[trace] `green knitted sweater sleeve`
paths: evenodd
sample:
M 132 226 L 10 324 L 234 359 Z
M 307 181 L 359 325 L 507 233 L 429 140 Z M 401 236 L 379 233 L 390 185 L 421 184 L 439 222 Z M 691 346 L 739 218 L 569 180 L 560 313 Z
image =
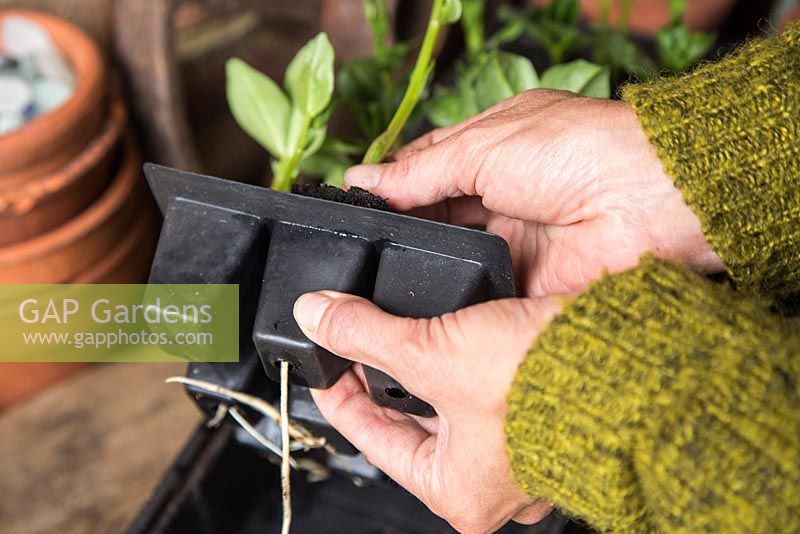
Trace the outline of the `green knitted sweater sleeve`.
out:
M 675 265 L 648 257 L 634 270 L 602 279 L 573 301 L 537 339 L 519 371 L 509 394 L 506 427 L 508 452 L 516 480 L 529 495 L 549 500 L 604 532 L 800 532 L 800 324 L 771 314 L 764 303 L 753 301 Z
M 716 63 L 705 65 L 686 75 L 624 87 L 622 96 L 635 110 L 645 131 L 656 148 L 665 168 L 684 195 L 685 200 L 700 219 L 706 238 L 724 262 L 731 277 L 742 289 L 781 299 L 800 293 L 800 138 L 800 27 L 799 23 L 775 38 L 752 41 L 733 54 Z

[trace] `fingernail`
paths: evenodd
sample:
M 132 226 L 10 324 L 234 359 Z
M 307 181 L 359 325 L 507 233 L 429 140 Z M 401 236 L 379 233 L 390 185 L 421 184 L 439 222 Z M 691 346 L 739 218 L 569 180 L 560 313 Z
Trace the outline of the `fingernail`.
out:
M 300 296 L 295 303 L 293 312 L 295 319 L 301 328 L 306 331 L 312 333 L 316 331 L 324 313 L 333 301 L 329 296 L 321 293 L 307 293 Z
M 344 177 L 345 184 L 350 187 L 355 186 L 367 189 L 377 186 L 380 180 L 383 166 L 379 164 L 364 164 L 352 167 L 347 170 Z

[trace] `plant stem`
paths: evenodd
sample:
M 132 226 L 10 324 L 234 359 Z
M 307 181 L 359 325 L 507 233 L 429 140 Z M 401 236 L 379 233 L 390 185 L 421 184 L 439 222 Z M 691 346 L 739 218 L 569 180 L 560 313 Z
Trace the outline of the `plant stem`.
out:
M 549 50 L 550 61 L 550 65 L 552 66 L 560 64 L 564 62 L 565 51 L 563 46 L 559 45 L 550 48 Z
M 273 180 L 270 186 L 272 190 L 289 191 L 292 185 L 296 179 L 299 171 L 299 165 L 306 142 L 306 137 L 311 121 L 310 117 L 304 117 L 300 130 L 297 137 L 297 142 L 291 154 L 287 157 L 280 158 L 274 166 Z
M 474 57 L 484 49 L 485 43 L 484 20 L 485 6 L 485 0 L 462 0 L 462 7 L 463 11 L 461 19 L 461 25 L 464 36 L 467 54 Z
M 601 25 L 607 26 L 609 18 L 611 5 L 611 0 L 600 0 L 600 6 L 598 19 Z
M 686 0 L 669 0 L 669 8 L 670 24 L 676 25 L 682 23 L 684 16 L 686 8 Z
M 633 0 L 621 0 L 620 21 L 620 29 L 628 31 L 629 27 L 630 21 L 633 4 Z
M 375 16 L 375 20 L 380 22 L 373 24 L 374 54 L 375 58 L 382 58 L 386 56 L 388 47 L 388 36 L 386 24 L 388 20 L 388 9 L 386 4 L 386 0 L 375 0 L 374 4 L 376 11 Z
M 363 163 L 378 163 L 382 161 L 389 148 L 394 145 L 413 110 L 418 102 L 425 88 L 434 49 L 442 24 L 440 16 L 443 0 L 434 0 L 428 25 L 413 69 L 411 73 L 408 86 L 400 104 L 385 131 L 374 140 L 364 156 Z

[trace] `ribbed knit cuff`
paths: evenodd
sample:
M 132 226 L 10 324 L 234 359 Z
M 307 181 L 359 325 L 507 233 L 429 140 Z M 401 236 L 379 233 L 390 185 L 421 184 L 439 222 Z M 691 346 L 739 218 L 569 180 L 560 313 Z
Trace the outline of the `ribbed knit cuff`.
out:
M 678 266 L 646 257 L 636 270 L 602 279 L 570 304 L 536 340 L 509 393 L 506 429 L 509 455 L 516 480 L 530 496 L 547 499 L 599 529 L 620 532 L 662 530 L 719 531 L 732 509 L 718 505 L 729 499 L 750 503 L 733 507 L 747 518 L 738 523 L 745 532 L 748 521 L 759 520 L 759 507 L 778 509 L 776 502 L 787 496 L 766 490 L 764 485 L 783 484 L 781 468 L 800 460 L 797 450 L 800 427 L 791 411 L 799 408 L 797 389 L 771 394 L 784 383 L 782 377 L 800 377 L 800 345 L 796 338 L 787 350 L 786 334 L 761 303 L 749 301 Z M 800 481 L 796 469 L 788 487 Z M 747 482 L 744 486 L 738 477 L 744 471 Z M 749 466 L 740 472 L 736 461 Z
M 647 135 L 656 148 L 666 170 L 674 179 L 688 204 L 701 220 L 705 236 L 724 262 L 730 275 L 739 287 L 780 299 L 800 291 L 800 25 L 794 25 L 776 38 L 753 41 L 719 62 L 702 66 L 687 75 L 623 87 L 622 98 L 634 108 Z

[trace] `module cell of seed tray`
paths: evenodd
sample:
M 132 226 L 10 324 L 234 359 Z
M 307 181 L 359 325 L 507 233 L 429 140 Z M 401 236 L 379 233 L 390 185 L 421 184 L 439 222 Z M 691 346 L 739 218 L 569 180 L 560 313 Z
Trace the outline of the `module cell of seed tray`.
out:
M 419 318 L 437 316 L 482 301 L 515 295 L 508 246 L 502 239 L 491 234 L 384 211 L 281 192 L 150 164 L 144 170 L 165 219 L 151 272 L 150 283 L 231 283 L 240 285 L 240 325 L 243 347 L 255 347 L 266 372 L 273 380 L 279 380 L 279 361 L 290 363 L 290 381 L 296 385 L 317 388 L 330 388 L 351 363 L 314 344 L 301 332 L 292 315 L 294 302 L 302 293 L 326 289 L 356 294 L 372 300 L 381 308 L 396 315 Z M 432 416 L 432 408 L 386 374 L 374 369 L 364 369 L 373 399 L 382 405 L 417 415 Z

